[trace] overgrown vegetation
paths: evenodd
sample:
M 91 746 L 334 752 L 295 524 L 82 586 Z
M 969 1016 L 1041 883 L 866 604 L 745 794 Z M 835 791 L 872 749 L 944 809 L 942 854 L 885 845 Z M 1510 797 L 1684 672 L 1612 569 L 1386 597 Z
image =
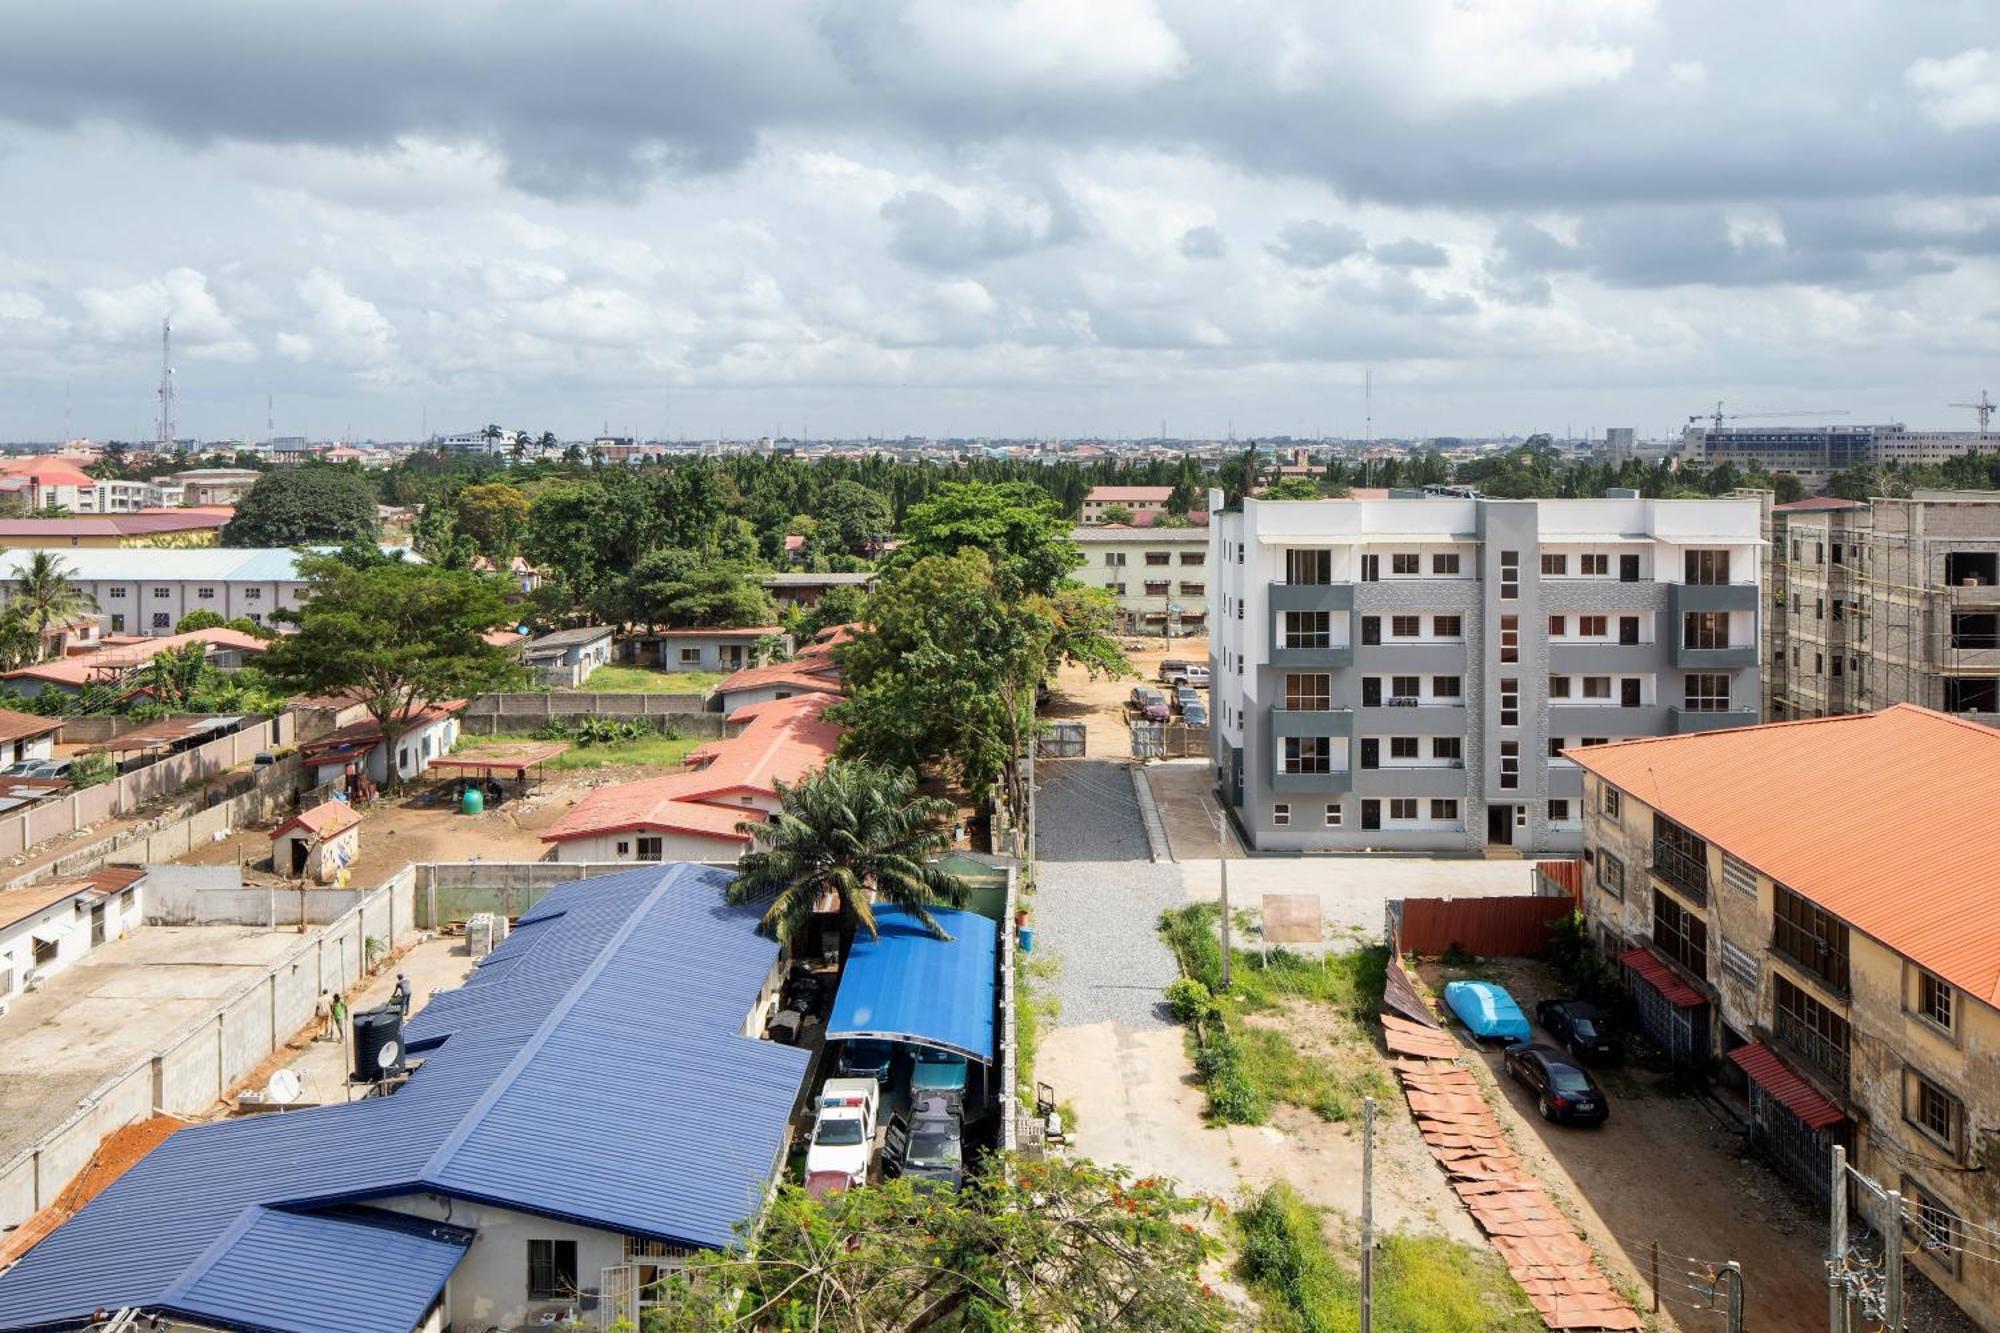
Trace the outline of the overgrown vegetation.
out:
M 1233 950 L 1231 987 L 1222 989 L 1217 905 L 1197 904 L 1163 913 L 1159 928 L 1185 974 L 1166 993 L 1177 1018 L 1188 1024 L 1196 1071 L 1208 1096 L 1210 1117 L 1226 1123 L 1260 1123 L 1274 1103 L 1297 1105 L 1333 1122 L 1357 1117 L 1364 1096 L 1385 1096 L 1391 1091 L 1367 1027 L 1380 1005 L 1388 953 L 1378 947 L 1311 958 L 1282 948 L 1259 953 Z M 1300 1043 L 1308 1035 L 1329 1047 Z M 1337 1022 L 1321 1022 L 1329 1008 Z
M 1266 1327 L 1284 1333 L 1348 1333 L 1359 1328 L 1359 1267 L 1357 1238 L 1343 1227 L 1339 1250 L 1326 1238 L 1326 1216 L 1302 1200 L 1289 1184 L 1277 1182 L 1258 1194 L 1235 1218 L 1241 1244 L 1239 1271 L 1268 1313 Z M 1378 1239 L 1374 1286 L 1374 1327 L 1382 1333 L 1529 1333 L 1544 1326 L 1496 1254 L 1436 1237 L 1392 1233 Z
M 669 767 L 681 764 L 699 742 L 691 738 L 668 736 L 647 728 L 645 734 L 636 739 L 596 744 L 574 748 L 546 762 L 545 769 L 558 772 L 618 767 L 647 766 Z M 516 746 L 534 740 L 552 738 L 538 734 L 507 734 L 462 738 L 457 748 L 463 752 Z
M 597 667 L 582 685 L 583 690 L 606 693 L 647 693 L 677 695 L 705 695 L 725 678 L 722 673 L 702 671 L 676 672 L 612 664 Z
M 584 747 L 625 744 L 657 738 L 676 740 L 682 738 L 678 728 L 670 720 L 658 727 L 647 719 L 628 719 L 596 715 L 581 715 L 570 719 L 553 719 L 537 730 L 535 736 L 540 739 L 569 741 Z
M 1019 1100 L 1032 1108 L 1035 1096 L 1034 1072 L 1041 1025 L 1044 1020 L 1052 1022 L 1059 1017 L 1059 1001 L 1053 993 L 1038 990 L 1034 983 L 1052 981 L 1060 966 L 1060 960 L 1051 956 L 1035 958 L 1017 949 L 1015 956 L 1016 1089 Z
M 1586 919 L 1581 912 L 1572 911 L 1555 922 L 1545 954 L 1546 960 L 1557 974 L 1566 993 L 1591 1001 L 1608 1010 L 1621 1009 L 1627 998 L 1617 971 L 1603 956 L 1590 936 Z
M 93 752 L 77 756 L 71 763 L 69 778 L 76 790 L 83 790 L 109 781 L 116 773 L 115 765 L 107 755 Z

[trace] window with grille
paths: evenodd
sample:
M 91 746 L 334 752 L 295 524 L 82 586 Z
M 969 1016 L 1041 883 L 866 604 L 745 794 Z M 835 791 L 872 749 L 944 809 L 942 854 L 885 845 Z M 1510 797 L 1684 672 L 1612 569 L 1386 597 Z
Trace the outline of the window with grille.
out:
M 1959 1152 L 1961 1127 L 1963 1120 L 1963 1102 L 1940 1084 L 1915 1069 L 1909 1069 L 1906 1087 L 1905 1119 L 1955 1155 Z
M 1417 615 L 1393 615 L 1391 619 L 1391 636 L 1397 638 L 1416 638 L 1421 636 L 1421 617 Z
M 1695 976 L 1706 978 L 1706 922 L 1667 895 L 1655 889 L 1653 896 L 1653 943 L 1661 953 Z
M 1845 1088 L 1849 1069 L 1850 1029 L 1846 1021 L 1824 1004 L 1782 975 L 1775 975 L 1773 985 L 1775 1036 L 1803 1060 L 1840 1087 Z
M 1607 785 L 1602 790 L 1602 797 L 1601 806 L 1603 814 L 1614 819 L 1620 817 L 1622 809 L 1622 794 L 1615 788 Z
M 527 1242 L 528 1287 L 527 1299 L 534 1301 L 559 1301 L 573 1298 L 578 1293 L 578 1271 L 577 1242 L 573 1240 L 544 1240 L 532 1239 Z
M 1815 904 L 1781 885 L 1774 883 L 1772 950 L 1838 991 L 1845 992 L 1849 983 L 1849 932 L 1845 924 Z
M 1421 678 L 1413 675 L 1398 675 L 1391 677 L 1391 694 L 1396 697 L 1414 700 L 1421 694 Z
M 1567 555 L 1558 553 L 1543 553 L 1540 558 L 1541 564 L 1541 574 L 1545 577 L 1558 577 L 1565 576 L 1567 572 Z
M 1331 707 L 1331 675 L 1324 673 L 1288 673 L 1285 678 L 1286 686 L 1286 709 L 1293 711 L 1328 711 Z
M 1653 870 L 1655 875 L 1697 903 L 1705 903 L 1707 896 L 1707 842 L 1691 831 L 1655 811 L 1653 841 Z
M 1172 553 L 1159 551 L 1147 551 L 1145 555 L 1145 563 L 1150 566 L 1164 566 L 1170 564 Z
M 1926 971 L 1917 972 L 1916 1012 L 1921 1017 L 1948 1032 L 1953 1029 L 1955 1013 L 1953 988 L 1940 978 Z
M 1434 697 L 1456 699 L 1462 697 L 1462 679 L 1456 676 L 1434 676 L 1432 680 L 1432 692 Z
M 1455 615 L 1441 615 L 1433 618 L 1433 633 L 1435 637 L 1443 639 L 1456 639 L 1462 637 L 1462 618 Z
M 1964 1223 L 1957 1213 L 1925 1187 L 1904 1175 L 1901 1192 L 1908 1207 L 1908 1233 L 1922 1252 L 1942 1266 L 1947 1273 L 1957 1274 L 1959 1270 L 1959 1255 L 1963 1248 L 1965 1232 Z
M 1330 613 L 1323 611 L 1286 611 L 1284 621 L 1285 647 L 1291 649 L 1325 649 L 1330 647 Z
M 1326 737 L 1287 737 L 1284 748 L 1284 772 L 1292 774 L 1324 774 L 1330 772 L 1331 740 Z

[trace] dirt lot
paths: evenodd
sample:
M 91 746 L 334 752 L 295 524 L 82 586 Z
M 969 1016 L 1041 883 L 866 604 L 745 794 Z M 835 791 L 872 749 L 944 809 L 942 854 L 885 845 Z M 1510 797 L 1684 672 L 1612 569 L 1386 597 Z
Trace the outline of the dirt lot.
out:
M 1051 686 L 1051 696 L 1038 711 L 1043 720 L 1085 722 L 1087 753 L 1092 758 L 1113 759 L 1129 758 L 1131 751 L 1130 735 L 1124 707 L 1133 687 L 1143 683 L 1158 687 L 1159 665 L 1169 658 L 1207 664 L 1209 648 L 1207 637 L 1160 639 L 1122 638 L 1127 658 L 1143 679 L 1092 680 L 1080 667 L 1064 666 Z

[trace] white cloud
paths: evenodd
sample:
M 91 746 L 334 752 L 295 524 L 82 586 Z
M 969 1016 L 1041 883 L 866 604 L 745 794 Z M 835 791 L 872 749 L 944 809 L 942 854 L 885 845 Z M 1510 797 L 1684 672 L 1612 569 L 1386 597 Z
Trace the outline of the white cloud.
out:
M 298 294 L 311 312 L 311 333 L 305 336 L 291 335 L 278 346 L 281 352 L 298 360 L 319 359 L 352 368 L 381 367 L 394 360 L 398 351 L 395 329 L 374 304 L 350 292 L 341 278 L 322 269 L 314 269 L 299 283 Z
M 92 287 L 77 293 L 96 336 L 118 342 L 159 337 L 162 318 L 172 320 L 176 351 L 190 359 L 245 363 L 257 359 L 257 351 L 210 291 L 205 273 L 183 267 L 170 270 L 158 278 L 115 289 Z
M 1905 80 L 1917 93 L 1924 112 L 1934 123 L 1952 132 L 2000 124 L 2000 52 L 1986 48 L 1971 48 L 1947 58 L 1925 58 L 1914 61 L 1905 72 Z
M 1505 103 L 1619 82 L 1633 69 L 1636 57 L 1631 40 L 1654 15 L 1655 0 L 1434 0 L 1409 6 L 1411 20 L 1418 22 L 1425 36 L 1422 75 L 1431 94 L 1441 100 Z
M 1186 49 L 1149 0 L 915 0 L 904 15 L 918 49 L 912 57 L 927 64 L 929 76 L 947 84 L 962 81 L 969 87 L 1085 84 L 1102 91 L 1134 91 L 1176 77 L 1187 65 Z

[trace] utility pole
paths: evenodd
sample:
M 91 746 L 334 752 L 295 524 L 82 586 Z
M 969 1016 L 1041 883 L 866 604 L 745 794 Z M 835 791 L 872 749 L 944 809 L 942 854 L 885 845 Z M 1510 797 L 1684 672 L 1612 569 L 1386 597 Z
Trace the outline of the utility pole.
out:
M 1890 1190 L 1884 1195 L 1885 1216 L 1881 1225 L 1881 1233 L 1884 1252 L 1885 1294 L 1883 1327 L 1884 1333 L 1901 1333 L 1905 1329 L 1901 1206 L 1903 1198 L 1898 1191 Z
M 1744 1299 L 1743 1276 L 1739 1261 L 1730 1260 L 1718 1275 L 1718 1283 L 1724 1278 L 1728 1279 L 1729 1290 L 1725 1309 L 1726 1321 L 1726 1333 L 1743 1333 Z
M 1372 1333 L 1373 1299 L 1373 1262 L 1374 1240 L 1372 1214 L 1373 1146 L 1373 1131 L 1376 1101 L 1371 1097 L 1364 1098 L 1363 1135 L 1363 1161 L 1361 1218 L 1360 1333 Z
M 160 409 L 158 450 L 163 455 L 171 453 L 174 447 L 176 432 L 175 419 L 175 396 L 171 352 L 171 319 L 163 319 L 161 336 L 162 358 L 161 380 L 158 390 Z
M 1832 1149 L 1832 1183 L 1829 1226 L 1830 1246 L 1828 1265 L 1829 1307 L 1829 1333 L 1846 1333 L 1847 1300 L 1843 1271 L 1848 1244 L 1847 1223 L 1847 1180 L 1846 1149 L 1837 1143 Z

